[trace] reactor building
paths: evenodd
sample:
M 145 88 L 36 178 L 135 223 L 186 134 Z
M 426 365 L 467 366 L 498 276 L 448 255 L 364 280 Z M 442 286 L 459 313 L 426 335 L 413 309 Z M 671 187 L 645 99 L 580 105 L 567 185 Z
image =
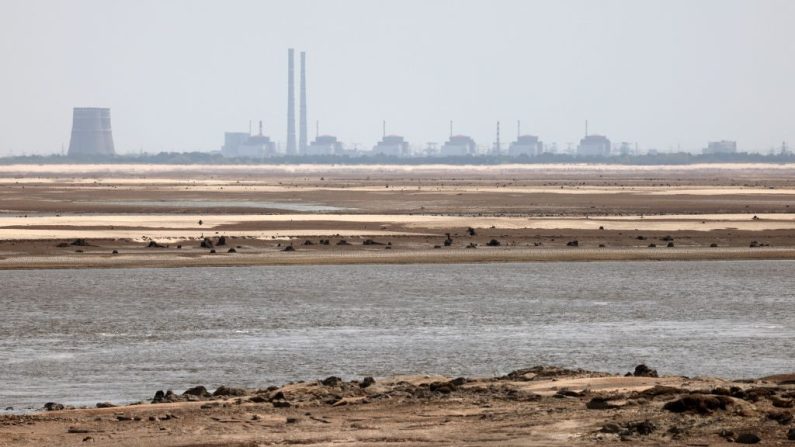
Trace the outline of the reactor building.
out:
M 114 156 L 115 152 L 112 134 L 111 125 L 110 108 L 73 108 L 73 119 L 71 135 L 68 151 L 68 156 L 73 157 L 96 156 Z

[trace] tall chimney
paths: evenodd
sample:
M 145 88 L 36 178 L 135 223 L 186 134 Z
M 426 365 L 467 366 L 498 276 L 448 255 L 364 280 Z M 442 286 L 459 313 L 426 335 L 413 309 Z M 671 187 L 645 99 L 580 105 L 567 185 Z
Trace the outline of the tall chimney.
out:
M 68 156 L 111 156 L 115 155 L 111 126 L 110 109 L 106 108 L 73 108 L 73 123 L 70 142 L 68 150 Z
M 305 59 L 306 53 L 302 51 L 300 54 L 300 102 L 299 125 L 299 149 L 301 153 L 304 153 L 308 145 L 307 132 L 307 109 L 306 86 Z
M 288 51 L 288 85 L 287 132 L 286 155 L 296 155 L 295 117 L 294 78 L 294 51 L 291 47 Z

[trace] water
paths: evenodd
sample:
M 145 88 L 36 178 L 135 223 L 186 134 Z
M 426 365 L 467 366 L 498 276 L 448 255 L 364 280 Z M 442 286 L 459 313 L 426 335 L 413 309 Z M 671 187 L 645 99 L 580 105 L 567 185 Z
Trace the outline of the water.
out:
M 111 201 L 92 201 L 91 204 L 107 204 L 131 206 L 159 207 L 178 208 L 241 208 L 274 209 L 299 212 L 330 212 L 349 211 L 350 208 L 323 205 L 311 203 L 295 202 L 254 201 L 248 200 L 202 200 L 133 200 Z
M 349 378 L 410 373 L 441 373 L 453 375 L 494 375 L 537 364 L 551 364 L 624 373 L 643 361 L 667 374 L 753 377 L 795 370 L 795 261 L 712 262 L 624 262 L 440 265 L 286 266 L 282 267 L 85 270 L 0 271 L 0 310 L 0 407 L 37 408 L 47 401 L 92 405 L 100 400 L 127 401 L 149 398 L 159 389 L 183 390 L 192 385 L 265 386 L 300 379 L 315 379 L 334 374 Z

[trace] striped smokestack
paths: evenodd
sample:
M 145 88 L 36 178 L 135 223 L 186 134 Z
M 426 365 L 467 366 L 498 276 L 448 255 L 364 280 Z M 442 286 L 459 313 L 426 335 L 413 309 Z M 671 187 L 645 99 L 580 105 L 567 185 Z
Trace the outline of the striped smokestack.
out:
M 291 47 L 288 51 L 288 87 L 287 132 L 287 136 L 286 153 L 289 155 L 296 155 L 295 115 L 294 90 L 294 51 Z
M 300 54 L 300 101 L 299 124 L 299 149 L 301 153 L 305 152 L 308 145 L 307 134 L 307 109 L 306 86 L 306 80 L 305 65 L 306 53 L 302 51 Z

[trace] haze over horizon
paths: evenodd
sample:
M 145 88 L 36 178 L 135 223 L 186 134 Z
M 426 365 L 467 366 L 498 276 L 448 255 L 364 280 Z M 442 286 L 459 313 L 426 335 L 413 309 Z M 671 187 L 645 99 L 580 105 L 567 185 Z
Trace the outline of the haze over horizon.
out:
M 517 119 L 522 121 L 522 130 L 564 147 L 582 137 L 584 120 L 589 119 L 591 132 L 608 135 L 614 142 L 639 143 L 642 148 L 698 150 L 712 140 L 736 140 L 741 150 L 767 150 L 795 140 L 792 106 L 795 102 L 795 42 L 791 22 L 795 14 L 795 2 L 784 0 L 628 0 L 368 1 L 364 0 L 308 1 L 195 1 L 7 0 L 0 5 L 0 83 L 3 100 L 0 104 L 0 155 L 57 153 L 69 143 L 72 107 L 111 107 L 116 148 L 119 153 L 219 149 L 225 131 L 247 131 L 250 120 L 262 120 L 265 133 L 283 144 L 286 136 L 287 47 L 307 52 L 308 108 L 311 137 L 318 119 L 321 132 L 338 136 L 348 147 L 369 148 L 381 135 L 381 120 L 387 120 L 389 133 L 404 135 L 415 147 L 447 139 L 449 120 L 455 121 L 455 132 L 472 136 L 481 146 L 493 143 L 495 121 L 502 121 L 502 144 L 514 139 Z

